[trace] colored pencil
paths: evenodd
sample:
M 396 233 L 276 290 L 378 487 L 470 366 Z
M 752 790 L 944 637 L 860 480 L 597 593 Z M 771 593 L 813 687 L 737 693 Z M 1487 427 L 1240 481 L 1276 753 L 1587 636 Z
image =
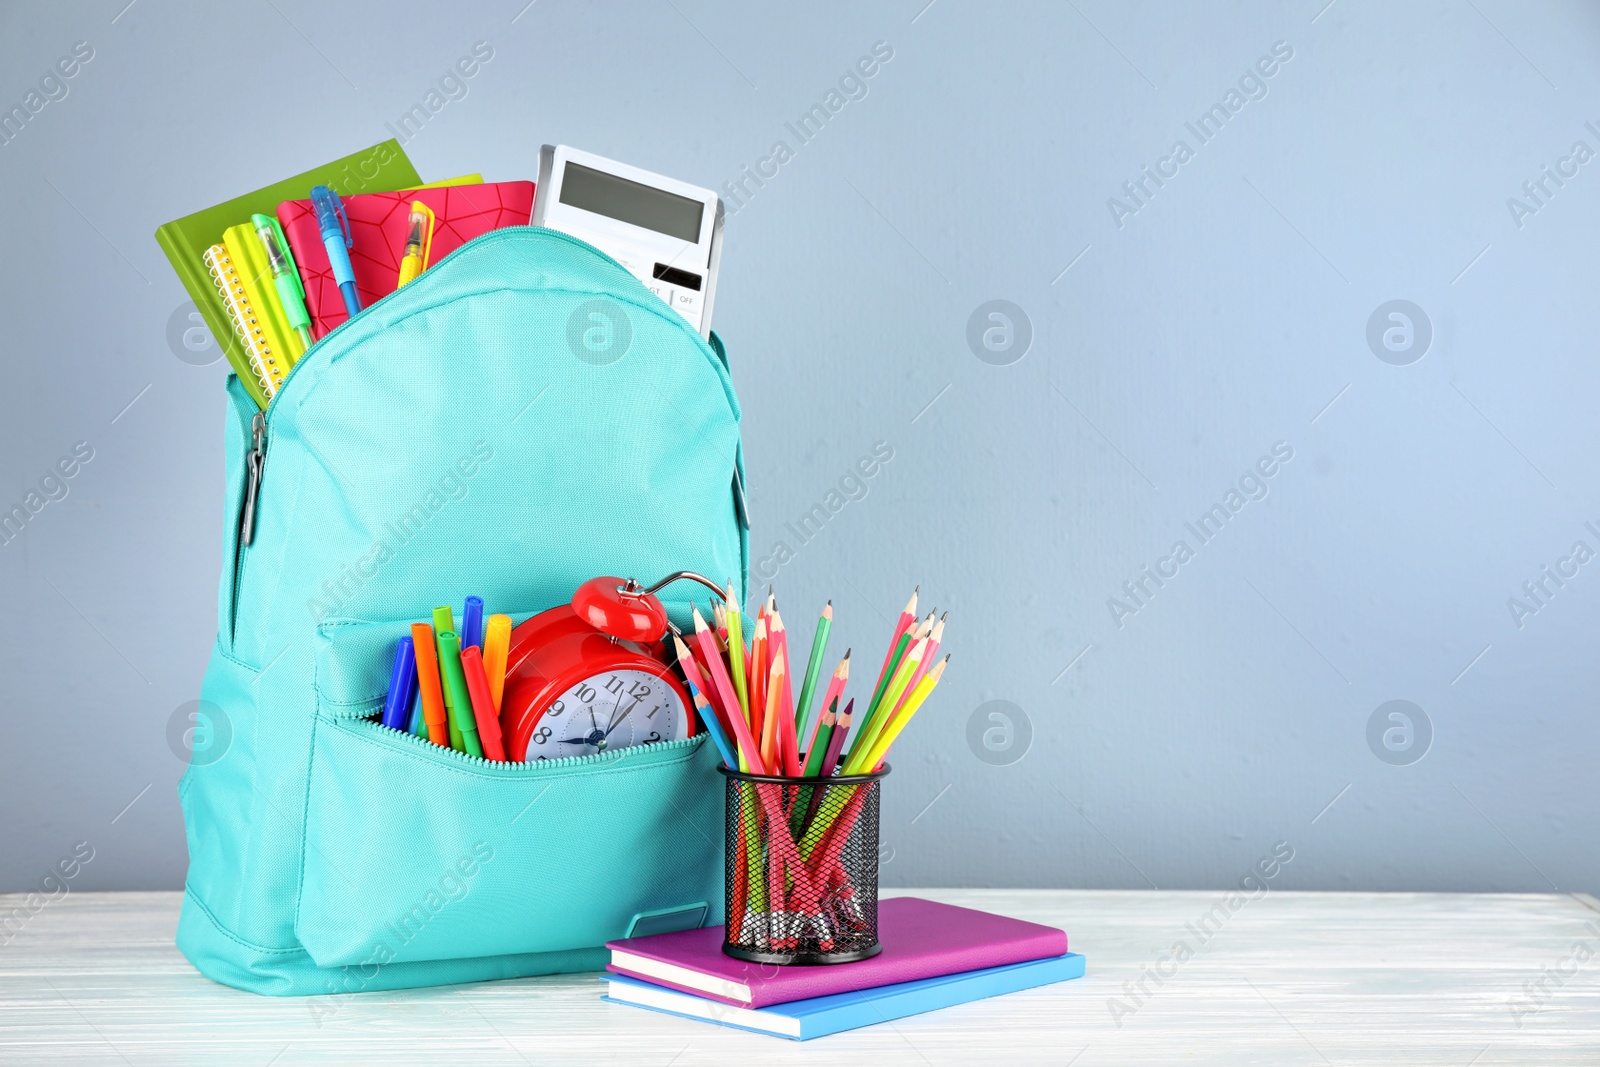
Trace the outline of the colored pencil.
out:
M 780 716 L 779 728 L 779 742 L 786 776 L 796 777 L 800 774 L 801 764 L 798 748 L 798 738 L 792 691 L 792 673 L 789 669 L 793 663 L 788 644 L 787 631 L 779 611 L 774 607 L 772 614 L 772 625 L 769 637 L 774 633 L 778 654 L 782 656 L 786 666 L 781 682 L 781 693 L 778 708 Z
M 823 778 L 832 776 L 839 763 L 840 755 L 850 730 L 854 700 L 852 698 L 838 718 L 835 730 L 829 742 L 829 746 L 824 758 L 820 773 Z
M 894 671 L 889 685 L 878 702 L 868 709 L 868 722 L 864 723 L 852 748 L 852 756 L 865 754 L 894 717 L 894 710 L 899 704 L 901 695 L 905 692 L 911 677 L 925 656 L 928 638 L 923 636 L 913 644 Z
M 749 710 L 752 735 L 758 738 L 764 737 L 766 714 L 766 685 L 771 662 L 767 654 L 767 624 L 764 615 L 759 615 L 755 625 L 746 666 Z M 768 766 L 776 770 L 776 766 L 768 759 Z M 765 759 L 765 745 L 763 751 Z
M 927 673 L 936 660 L 937 653 L 943 637 L 947 612 L 934 625 L 929 635 L 929 643 L 924 652 L 923 657 L 895 708 L 893 713 L 898 714 L 901 706 L 903 706 L 909 694 Z
M 763 687 L 767 692 L 764 714 L 761 753 L 764 764 L 775 774 L 783 773 L 778 737 L 778 703 L 781 697 L 781 681 L 786 668 L 781 656 L 773 662 L 770 675 Z
M 751 712 L 745 668 L 745 654 L 739 606 L 733 583 L 730 578 L 724 603 L 727 622 L 729 662 L 729 673 L 742 710 L 748 721 Z
M 850 728 L 853 699 L 838 716 L 819 769 L 819 776 L 823 778 L 831 777 L 838 763 L 843 745 Z M 809 799 L 805 816 L 801 821 L 801 840 L 812 836 L 812 830 L 820 808 L 830 789 L 826 785 L 815 788 Z M 826 833 L 828 826 L 824 825 L 822 833 Z M 845 787 L 844 792 L 851 791 Z M 820 840 L 820 834 L 815 836 Z
M 886 670 L 881 674 L 864 714 L 860 729 L 864 729 L 868 727 L 885 691 L 891 682 L 893 673 L 902 661 L 913 637 L 912 631 L 908 629 L 899 636 L 893 649 Z
M 691 681 L 689 685 L 691 696 L 696 709 L 700 715 L 701 719 L 723 759 L 724 765 L 731 769 L 738 769 L 738 761 L 721 726 L 715 711 L 711 708 L 707 699 L 695 684 Z
M 854 773 L 863 773 L 869 768 L 875 770 L 882 765 L 889 749 L 934 688 L 938 685 L 950 657 L 946 655 L 919 683 L 907 701 L 905 707 L 871 747 L 859 765 L 861 769 Z
M 896 646 L 900 638 L 913 624 L 917 617 L 916 612 L 918 595 L 920 587 L 915 588 L 897 621 L 895 630 L 891 638 L 875 689 L 881 684 L 890 670 L 890 662 L 894 658 Z
M 706 655 L 707 667 L 711 675 L 712 682 L 725 704 L 730 710 L 730 721 L 739 750 L 741 771 L 748 773 L 766 774 L 757 746 L 751 736 L 720 655 L 716 654 L 713 643 L 714 639 L 697 608 L 692 608 L 696 637 Z
M 816 693 L 816 684 L 819 678 L 825 655 L 833 618 L 832 601 L 828 600 L 819 618 L 813 639 L 806 671 L 798 702 L 795 709 L 796 731 L 798 736 L 806 735 L 811 699 Z
M 820 713 L 822 709 L 836 706 L 848 681 L 850 671 L 851 649 L 847 650 L 840 664 L 833 673 L 828 687 L 819 704 L 819 715 L 813 717 L 809 734 L 805 746 L 808 753 L 815 745 L 815 739 L 820 721 Z
M 818 730 L 808 754 L 803 773 L 804 778 L 819 777 L 828 745 L 837 723 L 837 698 L 836 696 L 818 719 Z
M 715 700 L 715 691 L 702 668 L 700 658 L 675 632 L 672 636 L 678 665 L 684 676 L 686 683 L 706 697 L 708 708 L 716 719 L 725 740 L 730 736 L 731 727 Z M 729 763 L 730 768 L 737 768 L 737 760 Z

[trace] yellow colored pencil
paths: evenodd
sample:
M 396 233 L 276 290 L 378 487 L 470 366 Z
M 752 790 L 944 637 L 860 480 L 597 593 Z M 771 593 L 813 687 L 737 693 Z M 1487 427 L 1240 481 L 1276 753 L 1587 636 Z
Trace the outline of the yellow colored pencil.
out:
M 860 771 L 847 769 L 846 773 L 864 773 L 870 769 L 875 769 L 882 764 L 890 747 L 938 683 L 950 658 L 949 654 L 927 673 L 912 691 L 905 706 L 874 744 L 863 761 Z
M 865 757 L 873 745 L 894 718 L 894 711 L 912 676 L 925 654 L 928 638 L 924 636 L 916 641 L 897 666 L 887 688 L 871 713 L 871 719 L 860 737 L 852 743 L 851 751 L 852 757 L 859 755 Z M 846 766 L 853 766 L 855 762 L 853 758 Z

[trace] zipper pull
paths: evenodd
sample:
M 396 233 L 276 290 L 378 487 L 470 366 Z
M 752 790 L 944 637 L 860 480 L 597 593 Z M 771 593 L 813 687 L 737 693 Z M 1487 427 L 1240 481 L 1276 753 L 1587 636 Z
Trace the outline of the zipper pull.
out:
M 264 460 L 265 438 L 265 412 L 257 412 L 253 418 L 252 426 L 253 442 L 251 451 L 246 455 L 247 473 L 240 542 L 248 547 L 253 541 L 255 514 Z

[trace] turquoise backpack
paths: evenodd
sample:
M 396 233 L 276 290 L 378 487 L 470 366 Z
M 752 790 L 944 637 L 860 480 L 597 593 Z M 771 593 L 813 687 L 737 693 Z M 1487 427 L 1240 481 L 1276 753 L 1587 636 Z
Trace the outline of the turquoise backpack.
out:
M 201 692 L 207 730 L 179 786 L 191 862 L 176 940 L 196 968 L 218 982 L 269 995 L 345 993 L 601 968 L 606 939 L 722 921 L 722 792 L 707 736 L 540 764 L 489 763 L 378 725 L 395 646 L 410 624 L 472 593 L 516 622 L 568 600 L 581 582 L 604 573 L 653 582 L 680 569 L 736 580 L 742 598 L 749 568 L 738 407 L 719 340 L 708 343 L 613 260 L 554 230 L 511 227 L 479 237 L 319 342 L 298 362 L 263 419 L 236 378 L 229 378 L 228 487 L 218 633 Z M 682 626 L 695 588 L 681 581 L 661 593 L 671 616 Z

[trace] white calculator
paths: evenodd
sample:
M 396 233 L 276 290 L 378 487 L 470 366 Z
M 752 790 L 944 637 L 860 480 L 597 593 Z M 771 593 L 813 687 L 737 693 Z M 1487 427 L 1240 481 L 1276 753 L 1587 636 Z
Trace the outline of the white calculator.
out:
M 585 241 L 615 259 L 703 335 L 709 336 L 724 217 L 723 203 L 714 192 L 564 145 L 543 145 L 541 153 L 531 224 L 561 231 Z

